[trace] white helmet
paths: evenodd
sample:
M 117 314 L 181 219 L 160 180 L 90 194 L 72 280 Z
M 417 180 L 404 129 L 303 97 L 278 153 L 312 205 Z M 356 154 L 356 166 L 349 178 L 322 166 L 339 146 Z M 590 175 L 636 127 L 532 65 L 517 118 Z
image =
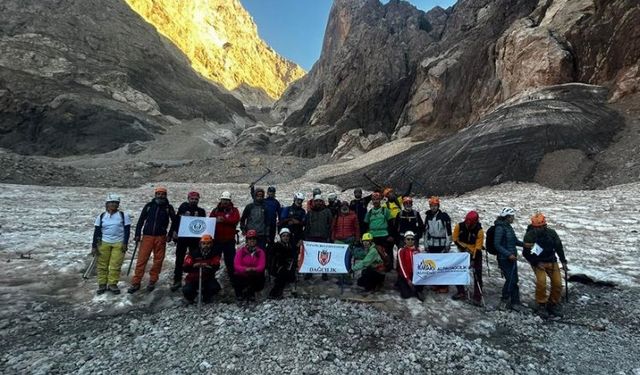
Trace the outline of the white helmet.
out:
M 500 217 L 515 216 L 516 211 L 515 210 L 515 209 L 508 207 L 504 207 L 506 208 L 503 208 L 500 214 Z
M 408 237 L 415 238 L 415 233 L 411 231 L 407 231 L 406 233 L 405 231 L 404 238 L 410 238 Z
M 328 194 L 328 200 L 333 201 L 337 199 L 337 194 L 333 192 Z
M 220 199 L 224 199 L 231 200 L 232 198 L 231 193 L 227 191 L 225 191 L 221 194 Z
M 299 199 L 299 200 L 303 200 L 305 199 L 305 195 L 304 194 L 300 192 L 296 192 L 294 195 L 294 200 Z
M 120 196 L 114 193 L 109 193 L 106 198 L 105 201 L 105 203 L 111 202 L 115 202 L 119 203 L 120 201 Z
M 285 233 L 286 233 L 290 234 L 291 233 L 289 229 L 287 228 L 282 228 L 279 233 L 281 235 Z
M 313 199 L 316 200 L 320 200 L 324 201 L 323 196 L 320 194 L 316 194 L 318 195 L 315 195 Z

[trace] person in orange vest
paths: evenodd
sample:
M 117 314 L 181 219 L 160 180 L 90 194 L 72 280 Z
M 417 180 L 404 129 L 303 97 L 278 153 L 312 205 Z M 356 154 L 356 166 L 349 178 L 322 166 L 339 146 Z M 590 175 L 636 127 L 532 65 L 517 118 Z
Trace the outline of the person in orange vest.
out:
M 456 224 L 454 228 L 452 237 L 455 244 L 461 252 L 470 252 L 471 265 L 473 269 L 474 283 L 473 304 L 477 306 L 482 306 L 482 290 L 483 286 L 482 275 L 482 250 L 484 238 L 484 232 L 480 223 L 477 211 L 471 211 L 466 214 L 464 221 Z M 452 297 L 455 300 L 461 300 L 466 299 L 466 291 L 464 286 L 457 285 L 457 294 Z

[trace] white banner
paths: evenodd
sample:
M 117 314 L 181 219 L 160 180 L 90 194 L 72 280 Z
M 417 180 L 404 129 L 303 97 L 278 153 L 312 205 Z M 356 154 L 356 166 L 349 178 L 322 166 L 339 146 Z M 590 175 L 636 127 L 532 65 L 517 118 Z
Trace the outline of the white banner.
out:
M 462 253 L 423 253 L 415 254 L 413 260 L 413 284 L 420 285 L 471 285 L 471 278 L 469 269 L 470 263 L 470 254 L 466 252 Z
M 195 238 L 200 238 L 203 234 L 208 234 L 215 238 L 215 233 L 216 219 L 214 218 L 203 217 L 185 216 L 180 216 L 180 225 L 178 233 L 178 237 Z
M 347 266 L 347 254 L 348 244 L 321 243 L 304 241 L 304 246 L 299 258 L 299 273 L 316 273 L 339 274 L 348 273 Z

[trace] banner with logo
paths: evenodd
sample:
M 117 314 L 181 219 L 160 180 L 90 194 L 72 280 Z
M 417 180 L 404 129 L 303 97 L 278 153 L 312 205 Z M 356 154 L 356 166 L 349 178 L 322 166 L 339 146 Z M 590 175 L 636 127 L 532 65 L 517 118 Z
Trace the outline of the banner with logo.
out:
M 178 237 L 185 238 L 200 238 L 203 234 L 208 234 L 215 238 L 216 218 L 201 217 L 187 216 L 180 216 L 180 225 L 178 233 Z
M 469 269 L 470 263 L 470 254 L 466 252 L 462 253 L 423 253 L 415 254 L 413 260 L 413 284 L 420 285 L 469 285 L 472 283 Z
M 299 257 L 298 264 L 300 273 L 316 273 L 339 274 L 348 273 L 347 264 L 350 262 L 347 244 L 320 243 L 304 241 L 302 250 Z

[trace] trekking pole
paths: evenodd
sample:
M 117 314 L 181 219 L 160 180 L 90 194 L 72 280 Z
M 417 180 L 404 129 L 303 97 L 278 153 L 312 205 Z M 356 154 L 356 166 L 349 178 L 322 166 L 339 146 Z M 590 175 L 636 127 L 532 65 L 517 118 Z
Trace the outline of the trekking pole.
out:
M 564 276 L 565 286 L 565 303 L 567 303 L 569 302 L 569 298 L 568 279 L 568 275 L 566 267 L 563 265 Z
M 199 277 L 198 296 L 198 300 L 197 304 L 198 310 L 201 310 L 202 300 L 202 266 L 200 266 L 199 269 Z
M 97 257 L 98 256 L 94 255 L 88 267 L 83 274 L 83 279 L 89 279 L 94 270 L 96 266 L 97 261 Z
M 135 244 L 134 249 L 132 253 L 132 255 L 129 266 L 127 272 L 127 276 L 129 276 L 132 266 L 136 253 L 138 247 L 139 241 L 135 241 Z
M 489 258 L 489 253 L 487 252 L 485 247 L 483 247 L 482 250 L 485 250 L 485 257 L 487 269 L 487 276 L 490 277 L 490 273 Z

